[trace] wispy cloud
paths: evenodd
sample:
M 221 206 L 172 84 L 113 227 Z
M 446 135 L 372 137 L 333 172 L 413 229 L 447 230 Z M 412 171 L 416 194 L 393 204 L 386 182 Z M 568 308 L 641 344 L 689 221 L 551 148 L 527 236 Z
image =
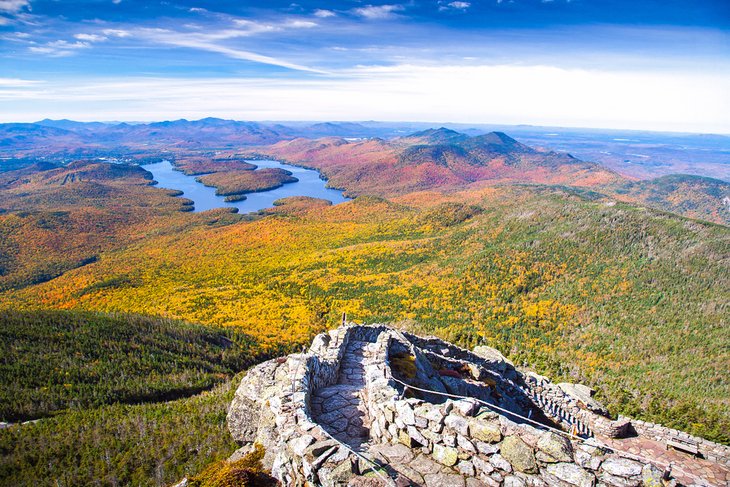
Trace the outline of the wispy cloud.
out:
M 396 13 L 404 10 L 406 8 L 402 5 L 394 5 L 386 5 L 374 6 L 370 5 L 363 7 L 353 9 L 353 13 L 364 18 L 372 20 L 376 20 L 391 19 L 397 17 Z
M 44 83 L 42 81 L 34 80 L 30 80 L 15 78 L 0 78 L 0 87 L 5 88 L 20 88 L 32 86 Z
M 71 42 L 63 40 L 56 40 L 58 41 L 49 42 L 40 46 L 33 46 L 29 47 L 30 53 L 46 55 L 53 57 L 65 57 L 73 55 L 77 50 L 91 47 L 90 43 L 81 41 Z
M 404 64 L 395 66 L 360 67 L 332 76 L 313 79 L 135 79 L 74 83 L 57 82 L 49 86 L 12 89 L 13 94 L 0 92 L 0 120 L 55 118 L 152 120 L 212 116 L 259 120 L 449 120 L 470 123 L 532 124 L 592 127 L 698 131 L 730 133 L 730 117 L 725 109 L 730 101 L 730 95 L 722 88 L 730 82 L 728 74 L 608 71 L 593 71 L 542 66 L 460 66 L 424 66 Z M 22 111 L 13 111 L 18 98 L 34 100 L 34 110 L 24 103 Z
M 146 28 L 133 31 L 136 38 L 145 40 L 158 44 L 202 50 L 217 53 L 231 58 L 265 64 L 300 71 L 323 73 L 323 71 L 286 60 L 253 52 L 249 50 L 222 43 L 228 41 L 250 37 L 264 33 L 279 32 L 289 29 L 308 29 L 318 26 L 315 22 L 298 19 L 290 19 L 279 24 L 275 24 L 252 21 L 247 19 L 234 19 L 234 28 L 208 32 L 186 32 L 174 30 L 154 28 Z
M 105 36 L 122 38 L 129 37 L 133 34 L 129 30 L 119 29 L 105 29 L 101 31 Z
M 322 9 L 318 9 L 313 12 L 314 17 L 315 16 L 321 18 L 326 18 L 333 17 L 337 15 L 336 13 L 330 10 Z
M 469 8 L 471 5 L 471 3 L 462 1 L 453 1 L 448 4 L 448 6 L 453 8 L 458 9 L 464 10 Z
M 99 42 L 107 40 L 107 37 L 103 36 L 104 35 L 92 34 L 80 33 L 74 35 L 74 38 L 81 41 L 92 42 Z
M 30 0 L 0 0 L 0 12 L 7 13 L 17 13 L 26 8 L 30 8 Z

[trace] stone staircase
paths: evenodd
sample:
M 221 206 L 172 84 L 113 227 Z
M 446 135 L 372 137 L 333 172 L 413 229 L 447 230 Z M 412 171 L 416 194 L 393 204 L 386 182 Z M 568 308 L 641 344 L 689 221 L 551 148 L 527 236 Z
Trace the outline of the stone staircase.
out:
M 366 364 L 372 356 L 368 349 L 371 342 L 359 340 L 350 340 L 346 347 L 340 366 L 337 383 L 314 391 L 311 400 L 311 411 L 313 420 L 319 424 L 331 435 L 357 451 L 364 450 L 369 439 L 369 429 L 370 421 L 368 417 L 366 404 L 365 371 Z

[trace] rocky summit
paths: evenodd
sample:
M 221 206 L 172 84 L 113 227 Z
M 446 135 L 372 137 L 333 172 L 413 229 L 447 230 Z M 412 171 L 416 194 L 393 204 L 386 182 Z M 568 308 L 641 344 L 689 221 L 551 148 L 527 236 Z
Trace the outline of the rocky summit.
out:
M 377 485 L 470 487 L 485 486 L 535 487 L 542 486 L 726 486 L 730 478 L 730 448 L 662 426 L 623 417 L 615 418 L 594 398 L 592 389 L 580 384 L 552 383 L 548 378 L 518 369 L 496 349 L 481 345 L 470 351 L 433 337 L 421 337 L 383 325 L 347 325 L 315 337 L 308 352 L 266 361 L 249 371 L 239 387 L 228 414 L 229 430 L 242 446 L 231 459 L 240 458 L 260 443 L 265 449 L 264 465 L 286 486 L 373 486 Z

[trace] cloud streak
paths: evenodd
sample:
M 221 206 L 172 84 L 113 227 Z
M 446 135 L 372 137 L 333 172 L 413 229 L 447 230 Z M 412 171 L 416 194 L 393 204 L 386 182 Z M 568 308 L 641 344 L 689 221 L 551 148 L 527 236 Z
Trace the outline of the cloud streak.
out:
M 103 81 L 78 85 L 28 86 L 10 90 L 15 94 L 0 94 L 0 116 L 9 121 L 20 118 L 31 120 L 51 116 L 58 118 L 151 120 L 216 116 L 239 119 L 268 120 L 389 120 L 452 121 L 479 123 L 557 125 L 564 126 L 730 133 L 730 94 L 721 88 L 730 82 L 729 74 L 673 73 L 572 70 L 546 66 L 421 66 L 404 64 L 390 67 L 364 67 L 348 70 L 336 77 L 307 80 L 232 79 L 133 79 L 125 82 Z M 18 91 L 48 111 L 42 112 L 15 112 L 13 106 L 18 103 Z
M 30 9 L 30 0 L 0 0 L 0 13 L 7 13 L 11 14 L 19 12 L 25 9 Z
M 384 20 L 393 19 L 398 17 L 397 12 L 403 11 L 405 7 L 401 5 L 385 5 L 375 6 L 369 5 L 367 6 L 353 9 L 353 13 L 369 20 Z

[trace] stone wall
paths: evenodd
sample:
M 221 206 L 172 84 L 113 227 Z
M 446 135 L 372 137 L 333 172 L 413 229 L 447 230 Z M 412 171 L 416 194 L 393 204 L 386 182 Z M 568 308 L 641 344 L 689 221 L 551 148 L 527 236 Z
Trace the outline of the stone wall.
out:
M 382 362 L 374 363 L 368 375 L 371 396 L 368 406 L 371 417 L 375 418 L 371 427 L 371 440 L 376 443 L 398 442 L 429 454 L 439 463 L 453 468 L 463 476 L 477 479 L 487 485 L 534 486 L 570 485 L 590 487 L 601 481 L 608 485 L 637 486 L 653 482 L 661 486 L 662 470 L 654 466 L 623 458 L 599 447 L 581 442 L 572 442 L 559 434 L 539 430 L 527 424 L 519 424 L 471 400 L 448 400 L 440 404 L 432 404 L 420 399 L 402 397 L 403 387 L 393 381 L 388 360 L 388 350 L 396 335 L 383 333 L 378 341 L 378 352 Z
M 237 441 L 243 445 L 233 458 L 246 453 L 256 441 L 266 448 L 265 466 L 286 486 L 320 485 L 330 487 L 347 485 L 353 478 L 370 470 L 372 465 L 333 438 L 311 417 L 310 402 L 313 392 L 336 383 L 343 354 L 350 340 L 367 342 L 372 355 L 364 369 L 363 402 L 368 414 L 370 444 L 401 444 L 426 455 L 464 477 L 490 486 L 503 485 L 513 487 L 574 486 L 658 487 L 674 484 L 663 480 L 663 468 L 618 454 L 593 439 L 578 440 L 531 425 L 513 414 L 542 414 L 567 430 L 574 428 L 586 438 L 594 431 L 613 437 L 625 433 L 626 418 L 612 421 L 600 404 L 591 399 L 589 389 L 572 384 L 554 384 L 537 374 L 521 374 L 496 350 L 485 348 L 471 353 L 435 338 L 420 338 L 379 325 L 368 326 L 348 325 L 317 336 L 307 352 L 265 362 L 249 372 L 238 389 L 228 415 L 229 428 Z M 453 400 L 437 394 L 412 394 L 396 379 L 402 371 L 393 371 L 392 353 L 413 356 L 415 372 L 407 379 L 410 385 L 448 393 L 471 384 L 479 394 L 514 413 L 491 409 L 473 399 Z M 662 440 L 690 435 L 653 424 L 632 420 L 637 433 Z M 707 459 L 728 464 L 729 448 L 695 437 Z M 466 369 L 470 378 L 460 381 L 452 377 L 441 377 L 437 367 Z M 398 471 L 407 471 L 408 465 L 400 465 Z
M 730 467 L 730 447 L 713 442 L 700 437 L 690 435 L 684 432 L 657 424 L 634 419 L 620 417 L 620 419 L 624 419 L 630 423 L 632 429 L 638 434 L 661 442 L 665 442 L 676 439 L 685 440 L 689 440 L 697 444 L 700 454 L 707 460 L 725 465 Z

